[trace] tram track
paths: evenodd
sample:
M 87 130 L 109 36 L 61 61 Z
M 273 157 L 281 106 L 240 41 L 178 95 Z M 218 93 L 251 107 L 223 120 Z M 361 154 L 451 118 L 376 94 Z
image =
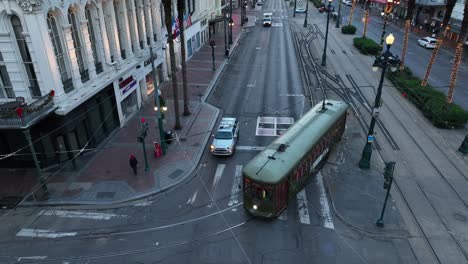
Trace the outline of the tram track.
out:
M 321 78 L 326 78 L 330 81 L 323 81 L 324 87 L 333 91 L 340 98 L 350 104 L 351 108 L 356 115 L 362 129 L 366 132 L 368 128 L 367 124 L 363 119 L 363 115 L 361 111 L 361 106 L 367 109 L 367 113 L 371 112 L 371 105 L 351 75 L 347 74 L 346 77 L 351 86 L 354 91 L 348 89 L 339 75 L 334 77 L 324 69 L 320 67 Z M 391 110 L 389 111 L 399 123 L 406 133 L 410 136 L 411 140 L 423 154 L 432 167 L 448 186 L 462 203 L 468 208 L 467 204 L 463 198 L 457 191 L 441 170 L 437 166 L 428 154 L 399 118 L 397 114 Z M 451 231 L 447 222 L 443 217 L 441 213 L 430 199 L 427 193 L 421 185 L 416 182 L 419 189 L 443 225 L 442 227 L 443 231 L 448 233 L 457 246 L 457 250 L 468 260 L 468 255 L 457 235 Z M 396 179 L 395 181 L 396 189 L 404 201 L 419 229 L 437 262 L 442 263 L 437 255 L 434 246 L 431 242 L 419 219 L 417 218 L 415 213 L 406 197 L 402 194 L 402 190 Z M 399 146 L 381 120 L 377 119 L 377 124 L 393 150 L 400 150 Z M 467 179 L 462 170 L 448 155 L 439 145 L 435 144 L 438 150 L 442 153 L 444 157 L 456 170 L 461 176 Z M 384 234 L 379 234 L 375 232 L 356 227 L 356 229 L 371 235 L 386 235 Z M 425 136 L 431 139 L 432 137 L 428 134 L 427 130 L 418 126 Z M 383 158 L 383 148 L 377 147 L 379 153 Z M 315 64 L 312 58 L 309 63 Z M 299 53 L 303 52 L 303 49 L 298 49 Z M 403 105 L 400 101 L 396 100 L 401 106 Z M 308 50 L 307 44 L 305 48 Z M 309 54 L 308 57 L 313 58 Z M 336 208 L 333 209 L 337 213 Z M 339 219 L 342 221 L 346 219 Z M 351 223 L 345 223 L 351 225 Z

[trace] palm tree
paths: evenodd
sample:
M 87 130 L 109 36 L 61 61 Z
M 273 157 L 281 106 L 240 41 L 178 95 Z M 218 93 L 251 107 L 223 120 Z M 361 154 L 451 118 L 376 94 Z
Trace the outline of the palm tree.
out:
M 400 69 L 404 69 L 404 64 L 407 51 L 409 37 L 411 22 L 415 5 L 416 0 L 408 0 L 407 5 L 407 13 L 405 19 L 405 29 L 404 33 L 403 46 L 401 58 L 401 64 Z
M 186 61 L 185 62 L 186 54 L 185 46 L 184 27 L 184 22 L 185 4 L 185 0 L 177 0 L 177 4 L 178 18 L 180 26 L 180 30 L 181 50 L 181 55 L 182 59 L 181 61 L 182 71 L 183 93 L 184 109 L 183 114 L 184 116 L 188 116 L 191 114 L 189 108 L 188 91 L 187 84 Z
M 369 15 L 370 9 L 370 4 L 371 0 L 367 0 L 365 4 L 365 17 L 363 34 L 362 38 L 366 38 L 366 36 L 368 28 Z
M 459 38 L 458 38 L 456 46 L 455 57 L 451 73 L 447 98 L 447 103 L 451 104 L 453 101 L 453 96 L 455 88 L 457 73 L 458 75 L 458 70 L 461 62 L 465 40 L 467 34 L 468 24 L 468 1 L 465 1 L 464 12 L 463 18 L 461 26 Z
M 174 104 L 175 124 L 174 129 L 181 129 L 178 100 L 178 89 L 176 73 L 176 67 L 174 47 L 174 35 L 172 31 L 172 0 L 162 0 L 164 10 L 165 18 L 165 23 L 167 32 L 169 48 L 170 58 L 171 70 L 171 74 L 173 93 Z
M 354 11 L 356 6 L 357 0 L 352 0 L 352 6 L 350 12 L 349 20 L 348 25 L 349 26 L 351 25 Z
M 435 47 L 432 52 L 431 57 L 428 64 L 425 75 L 421 83 L 421 86 L 426 86 L 434 63 L 439 50 L 443 40 L 443 34 L 447 29 L 454 6 L 455 6 L 456 0 L 449 0 L 447 1 L 446 10 L 438 35 Z

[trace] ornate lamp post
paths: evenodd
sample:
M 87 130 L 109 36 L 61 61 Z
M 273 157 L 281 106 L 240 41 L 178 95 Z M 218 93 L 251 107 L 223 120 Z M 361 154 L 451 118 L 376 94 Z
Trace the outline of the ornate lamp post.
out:
M 228 20 L 230 16 L 229 13 L 225 13 L 224 22 L 224 37 L 225 53 L 225 57 L 228 58 L 229 54 L 229 50 L 230 48 L 228 42 L 228 35 L 227 20 Z
M 294 3 L 293 17 L 297 16 L 296 15 L 297 0 L 295 0 Z
M 330 12 L 332 12 L 332 8 L 331 4 L 332 0 L 328 0 L 328 4 L 326 8 L 327 16 L 326 32 L 325 37 L 325 41 L 323 53 L 322 59 L 321 66 L 326 66 L 326 52 L 328 36 L 329 22 L 330 16 Z
M 365 146 L 363 150 L 361 158 L 359 162 L 359 167 L 363 169 L 370 169 L 370 161 L 372 153 L 372 144 L 374 140 L 374 129 L 375 125 L 379 112 L 379 108 L 381 105 L 381 98 L 383 83 L 386 70 L 389 63 L 391 66 L 391 70 L 395 72 L 401 61 L 390 52 L 391 45 L 393 44 L 395 39 L 393 34 L 389 34 L 386 39 L 387 48 L 385 52 L 379 56 L 377 56 L 372 67 L 374 71 L 378 71 L 378 67 L 382 67 L 382 71 L 379 83 L 377 94 L 375 99 L 374 106 L 372 112 L 372 117 L 367 137 L 367 141 Z
M 388 15 L 392 12 L 393 8 L 394 5 L 398 5 L 399 3 L 399 1 L 389 0 L 387 0 L 387 2 L 382 13 L 380 14 L 384 16 L 384 21 L 383 28 L 380 41 L 380 53 L 382 53 L 383 49 L 383 45 L 386 32 L 386 28 L 388 21 Z
M 336 22 L 335 28 L 339 28 L 340 26 L 341 9 L 342 0 L 339 0 L 338 5 L 338 12 Z
M 230 17 L 229 22 L 229 45 L 232 45 L 233 44 L 232 37 L 232 29 L 234 25 L 234 21 L 233 21 L 232 17 Z
M 162 154 L 165 155 L 166 153 L 166 143 L 164 139 L 164 130 L 163 123 L 162 119 L 163 113 L 161 113 L 161 109 L 163 109 L 163 107 L 161 107 L 160 97 L 160 91 L 159 86 L 156 86 L 156 75 L 154 62 L 153 51 L 151 45 L 150 47 L 150 51 L 152 72 L 152 77 L 153 85 L 155 88 L 155 100 L 157 115 L 158 125 L 161 144 Z

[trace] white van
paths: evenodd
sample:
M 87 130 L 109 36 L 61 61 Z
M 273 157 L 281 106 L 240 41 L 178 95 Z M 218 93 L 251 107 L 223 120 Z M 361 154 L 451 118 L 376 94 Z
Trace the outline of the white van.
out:
M 263 16 L 263 26 L 266 27 L 268 26 L 272 26 L 272 13 L 264 13 Z

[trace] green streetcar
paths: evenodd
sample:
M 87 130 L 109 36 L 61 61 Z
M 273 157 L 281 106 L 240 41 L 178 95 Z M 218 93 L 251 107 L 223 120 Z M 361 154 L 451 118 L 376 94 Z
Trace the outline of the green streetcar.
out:
M 332 147 L 340 140 L 345 129 L 348 106 L 345 102 L 326 100 L 324 104 L 320 103 L 315 106 L 293 125 L 281 136 L 275 140 L 264 150 L 252 159 L 243 169 L 243 181 L 244 207 L 251 215 L 267 218 L 277 217 L 287 206 L 288 200 L 304 187 L 308 179 L 316 174 L 324 164 Z

